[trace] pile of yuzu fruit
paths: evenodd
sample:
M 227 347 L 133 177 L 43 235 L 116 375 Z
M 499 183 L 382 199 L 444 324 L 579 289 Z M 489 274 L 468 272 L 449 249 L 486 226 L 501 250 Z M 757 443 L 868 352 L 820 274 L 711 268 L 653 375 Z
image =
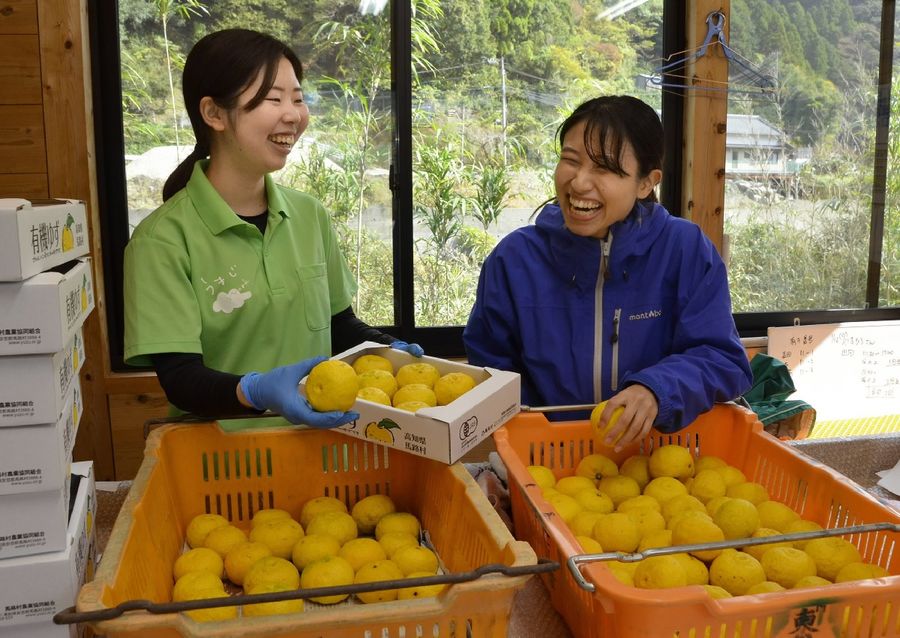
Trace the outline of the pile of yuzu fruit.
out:
M 186 530 L 186 549 L 175 561 L 172 568 L 174 582 L 172 600 L 176 602 L 221 597 L 241 591 L 246 594 L 277 592 L 430 576 L 439 573 L 440 562 L 436 553 L 422 543 L 422 525 L 413 513 L 398 511 L 390 496 L 376 494 L 360 499 L 349 511 L 344 501 L 328 496 L 315 497 L 305 502 L 296 518 L 283 509 L 261 509 L 252 517 L 249 529 L 238 527 L 219 514 L 199 514 L 190 521 Z M 443 589 L 442 584 L 383 590 L 353 595 L 356 602 L 373 603 L 437 596 Z M 239 612 L 244 616 L 276 615 L 303 612 L 304 599 L 244 605 Z M 235 618 L 239 613 L 237 605 L 185 612 L 198 621 L 214 621 Z M 311 598 L 310 602 L 329 605 L 348 600 L 348 594 Z
M 311 405 L 318 411 L 350 410 L 357 398 L 413 412 L 422 408 L 447 405 L 475 387 L 476 381 L 470 374 L 458 371 L 441 374 L 437 367 L 427 362 L 415 362 L 406 364 L 394 369 L 394 364 L 388 358 L 375 354 L 363 354 L 350 363 L 334 359 L 321 362 L 312 369 L 306 382 L 306 393 Z
M 527 468 L 543 496 L 575 536 L 585 553 L 635 552 L 662 547 L 771 536 L 823 529 L 817 522 L 805 519 L 788 505 L 771 499 L 768 490 L 760 483 L 748 480 L 740 469 L 711 454 L 694 457 L 687 448 L 675 444 L 656 446 L 649 455 L 634 454 L 617 463 L 609 456 L 597 452 L 581 458 L 573 475 L 557 477 L 551 468 L 535 464 Z M 888 576 L 884 567 L 864 561 L 856 545 L 838 536 L 796 542 L 777 541 L 734 549 L 700 551 L 654 556 L 636 562 L 604 561 L 615 578 L 629 586 L 654 589 L 701 585 L 715 598 L 720 598 L 819 586 L 829 584 Z M 592 415 L 595 439 L 599 445 L 608 426 L 599 432 L 598 416 L 605 404 L 599 404 Z

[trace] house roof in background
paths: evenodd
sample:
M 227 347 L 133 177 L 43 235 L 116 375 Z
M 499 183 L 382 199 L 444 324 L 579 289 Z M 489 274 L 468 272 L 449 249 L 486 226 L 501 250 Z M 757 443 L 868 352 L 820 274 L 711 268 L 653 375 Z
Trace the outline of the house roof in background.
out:
M 727 146 L 768 147 L 782 147 L 789 146 L 783 138 L 782 132 L 757 115 L 739 114 L 727 114 L 727 127 L 726 142 Z

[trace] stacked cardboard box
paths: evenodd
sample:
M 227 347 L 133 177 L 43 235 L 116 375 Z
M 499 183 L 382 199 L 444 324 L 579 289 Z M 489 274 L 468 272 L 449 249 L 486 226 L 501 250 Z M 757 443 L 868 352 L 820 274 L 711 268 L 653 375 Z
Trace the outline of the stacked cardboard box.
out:
M 95 566 L 95 532 L 93 523 L 96 513 L 96 497 L 92 461 L 72 462 L 70 482 L 72 492 L 64 547 L 60 550 L 0 560 L 0 638 L 79 638 L 84 635 L 84 628 L 79 625 L 55 625 L 52 619 L 55 614 L 74 605 L 80 586 L 92 579 Z
M 83 407 L 78 374 L 85 360 L 82 325 L 94 306 L 94 299 L 84 204 L 76 201 L 56 200 L 46 202 L 0 199 L 0 638 L 26 635 L 33 638 L 77 636 L 77 628 L 52 624 L 53 614 L 74 604 L 78 587 L 92 567 L 94 490 L 92 463 L 72 464 L 72 452 Z

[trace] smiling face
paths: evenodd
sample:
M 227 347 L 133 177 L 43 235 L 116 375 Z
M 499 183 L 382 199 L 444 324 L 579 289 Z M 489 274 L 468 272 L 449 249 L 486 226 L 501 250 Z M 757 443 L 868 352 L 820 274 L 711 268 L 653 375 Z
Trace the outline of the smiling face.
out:
M 274 82 L 262 101 L 249 111 L 243 109 L 258 92 L 264 80 L 264 70 L 260 71 L 256 78 L 241 94 L 236 108 L 222 120 L 224 134 L 220 148 L 236 169 L 250 175 L 263 175 L 284 167 L 288 154 L 308 125 L 309 111 L 305 103 L 298 79 L 291 64 L 286 58 L 282 58 L 278 66 Z
M 560 157 L 555 173 L 555 183 L 556 193 L 566 226 L 574 234 L 586 237 L 605 238 L 611 225 L 624 219 L 631 211 L 637 200 L 646 198 L 661 178 L 661 170 L 652 170 L 647 176 L 639 176 L 639 166 L 631 144 L 623 140 L 621 147 L 621 156 L 608 164 L 621 166 L 625 174 L 620 174 L 595 162 L 586 146 L 585 141 L 585 120 L 570 127 L 563 140 Z M 609 149 L 595 149 L 605 152 Z

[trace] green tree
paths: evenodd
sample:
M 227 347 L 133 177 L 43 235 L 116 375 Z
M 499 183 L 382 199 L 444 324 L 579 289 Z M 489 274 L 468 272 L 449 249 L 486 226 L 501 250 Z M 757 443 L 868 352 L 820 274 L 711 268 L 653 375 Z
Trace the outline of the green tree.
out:
M 138 64 L 132 52 L 126 49 L 121 52 L 122 81 L 123 127 L 129 152 L 142 151 L 154 145 L 165 143 L 158 126 L 150 119 L 146 117 L 148 110 L 144 106 L 151 104 L 153 100 L 148 82 L 142 71 L 142 65 Z
M 354 196 L 357 221 L 355 249 L 355 262 L 360 266 L 363 239 L 362 222 L 366 191 L 366 172 L 370 165 L 378 161 L 377 154 L 384 158 L 384 149 L 372 143 L 381 134 L 390 113 L 372 108 L 375 99 L 390 76 L 390 31 L 386 15 L 374 16 L 361 16 L 349 24 L 345 22 L 327 21 L 320 25 L 315 35 L 315 40 L 333 51 L 341 77 L 326 77 L 321 80 L 335 88 L 343 106 L 340 116 L 344 125 L 358 141 L 342 158 L 345 172 L 351 170 L 351 165 L 355 167 L 354 187 L 350 192 Z M 356 267 L 357 289 L 356 307 L 360 308 L 361 284 L 361 267 Z
M 320 58 L 325 50 L 334 63 L 335 77 L 320 77 L 321 82 L 336 91 L 341 108 L 334 113 L 332 123 L 336 130 L 345 132 L 343 138 L 347 143 L 341 158 L 346 171 L 355 170 L 352 192 L 356 202 L 356 229 L 355 262 L 360 265 L 363 251 L 363 215 L 367 201 L 368 173 L 372 167 L 385 164 L 390 146 L 389 132 L 390 110 L 376 105 L 390 79 L 390 24 L 386 12 L 379 15 L 349 14 L 342 21 L 327 20 L 318 25 L 314 35 Z M 414 4 L 414 15 L 412 23 L 413 59 L 414 69 L 431 69 L 427 54 L 437 49 L 437 42 L 429 21 L 441 14 L 438 0 L 418 0 Z M 358 289 L 356 307 L 361 308 L 360 298 L 363 293 L 361 267 L 356 268 Z
M 463 173 L 462 162 L 453 148 L 442 145 L 440 139 L 416 145 L 414 216 L 424 224 L 430 232 L 432 243 L 438 255 L 448 251 L 450 242 L 462 228 L 462 206 L 465 199 L 459 192 Z
M 209 15 L 208 10 L 201 0 L 154 0 L 158 18 L 161 24 L 164 44 L 166 67 L 171 105 L 176 148 L 180 145 L 179 136 L 179 122 L 175 88 L 173 77 L 172 59 L 169 35 L 169 23 L 173 18 L 178 17 L 187 20 L 194 16 Z
M 798 146 L 812 146 L 836 131 L 837 117 L 841 110 L 842 94 L 834 84 L 795 65 L 787 64 L 779 68 L 777 80 L 778 86 L 777 95 L 783 117 L 783 129 L 790 134 L 792 143 Z
M 492 5 L 492 13 L 490 17 L 490 29 L 496 44 L 496 55 L 500 57 L 510 55 L 514 50 L 517 43 L 527 41 L 532 30 L 531 16 L 537 0 L 496 0 Z
M 213 20 L 210 31 L 231 28 L 249 28 L 266 33 L 287 43 L 295 45 L 295 27 L 298 21 L 294 16 L 306 15 L 296 0 L 207 0 Z
M 434 31 L 440 35 L 440 45 L 431 58 L 432 62 L 437 69 L 444 70 L 457 78 L 466 78 L 479 72 L 486 64 L 485 60 L 495 55 L 496 51 L 489 20 L 490 0 L 443 0 L 441 13 L 436 19 L 433 25 Z
M 490 225 L 498 220 L 505 206 L 505 201 L 510 189 L 510 180 L 505 167 L 498 162 L 477 163 L 473 168 L 476 192 L 472 199 L 473 215 L 482 225 L 483 229 L 487 230 Z

